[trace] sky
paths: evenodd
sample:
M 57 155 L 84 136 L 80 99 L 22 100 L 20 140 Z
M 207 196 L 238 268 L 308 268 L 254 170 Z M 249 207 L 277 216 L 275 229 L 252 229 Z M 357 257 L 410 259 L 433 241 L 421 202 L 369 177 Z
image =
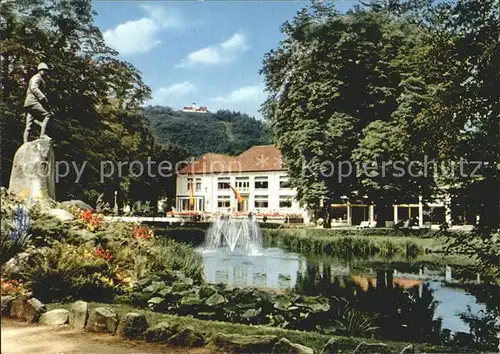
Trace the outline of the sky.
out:
M 152 99 L 145 104 L 169 106 L 175 109 L 180 109 L 193 103 L 207 107 L 212 113 L 220 109 L 226 109 L 244 112 L 261 120 L 259 109 L 266 97 L 262 75 L 258 75 L 265 53 L 277 47 L 284 37 L 279 28 L 286 20 L 292 20 L 298 10 L 308 5 L 308 1 L 254 1 L 250 0 L 236 1 L 112 1 L 94 0 L 94 10 L 98 13 L 94 21 L 103 34 L 107 44 L 118 51 L 120 59 L 130 62 L 142 73 L 143 81 L 152 89 Z M 338 9 L 343 12 L 355 4 L 356 0 L 339 0 L 335 2 Z

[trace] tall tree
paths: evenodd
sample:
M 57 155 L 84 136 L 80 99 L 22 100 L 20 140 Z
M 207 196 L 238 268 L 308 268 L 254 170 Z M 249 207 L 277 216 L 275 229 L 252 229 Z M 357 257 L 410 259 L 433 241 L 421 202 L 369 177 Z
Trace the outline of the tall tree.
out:
M 144 100 L 150 96 L 150 89 L 143 83 L 139 71 L 130 64 L 117 58 L 118 53 L 106 45 L 100 31 L 93 23 L 95 13 L 89 0 L 73 1 L 20 0 L 13 2 L 2 2 L 0 13 L 2 76 L 1 95 L 2 131 L 2 185 L 7 185 L 14 153 L 21 144 L 21 137 L 24 126 L 24 115 L 22 108 L 27 83 L 38 63 L 44 60 L 51 68 L 47 87 L 49 102 L 54 115 L 49 124 L 48 133 L 55 141 L 56 159 L 85 168 L 81 179 L 77 181 L 74 169 L 64 178 L 60 180 L 56 188 L 58 199 L 77 198 L 93 202 L 101 192 L 110 197 L 120 182 L 116 180 L 101 183 L 100 168 L 102 162 L 135 159 L 153 150 L 153 143 L 139 110 Z
M 425 144 L 427 153 L 435 155 L 436 159 L 445 163 L 465 161 L 471 163 L 464 165 L 460 173 L 448 173 L 442 176 L 455 200 L 479 216 L 479 224 L 475 234 L 462 236 L 456 239 L 452 248 L 479 260 L 484 270 L 498 280 L 500 256 L 498 233 L 500 226 L 500 84 L 498 77 L 500 66 L 500 8 L 498 1 L 490 0 L 480 1 L 461 0 L 453 2 L 440 2 L 431 9 L 423 22 L 432 34 L 428 40 L 429 49 L 421 61 L 421 71 L 429 78 L 440 78 L 431 106 L 418 119 L 416 124 Z
M 404 158 L 411 141 L 405 141 L 406 122 L 393 123 L 393 116 L 398 110 L 400 96 L 405 88 L 401 85 L 409 66 L 401 57 L 405 51 L 417 45 L 414 39 L 416 29 L 407 22 L 395 20 L 388 13 L 357 9 L 342 16 L 331 6 L 315 5 L 310 10 L 304 9 L 299 12 L 293 22 L 284 24 L 282 30 L 287 36 L 278 49 L 267 53 L 262 71 L 265 76 L 267 88 L 271 95 L 264 106 L 263 112 L 270 121 L 277 144 L 282 151 L 299 198 L 305 204 L 321 212 L 328 222 L 330 204 L 344 195 L 358 197 L 368 192 L 370 198 L 387 199 L 403 189 L 412 195 L 418 194 L 418 187 L 407 183 L 402 189 L 395 184 L 375 188 L 371 176 L 360 180 L 356 174 L 354 162 L 361 163 L 379 159 L 382 155 L 373 153 L 372 144 L 380 141 L 379 133 L 390 136 L 394 144 L 387 149 L 399 147 L 399 152 L 391 149 L 391 153 Z M 360 146 L 364 133 L 366 138 Z

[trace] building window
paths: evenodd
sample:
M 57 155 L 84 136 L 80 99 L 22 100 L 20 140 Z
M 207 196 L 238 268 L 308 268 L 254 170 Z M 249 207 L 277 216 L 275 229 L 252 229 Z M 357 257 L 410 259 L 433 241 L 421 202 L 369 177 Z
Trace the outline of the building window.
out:
M 289 196 L 280 196 L 279 204 L 279 208 L 291 208 L 292 206 L 292 198 Z
M 237 178 L 235 184 L 235 188 L 240 192 L 248 192 L 250 187 L 250 183 L 249 178 Z
M 260 189 L 260 190 L 264 189 L 268 189 L 268 178 L 266 177 L 256 177 L 254 183 L 255 189 Z
M 186 190 L 189 191 L 190 191 L 191 187 L 191 185 L 193 182 L 193 178 L 188 178 L 187 181 Z
M 255 196 L 254 203 L 254 207 L 260 209 L 264 208 L 268 208 L 268 196 Z
M 191 198 L 178 198 L 177 205 L 178 212 L 179 211 L 204 211 L 204 205 L 203 198 L 195 197 L 194 201 L 194 205 L 191 205 Z
M 178 210 L 180 211 L 184 211 L 189 210 L 189 199 L 185 198 L 181 199 L 179 199 L 178 204 Z
M 218 190 L 229 190 L 230 188 L 230 178 L 228 177 L 219 177 L 218 180 Z
M 218 203 L 217 201 L 218 208 L 230 208 L 230 196 L 219 196 L 218 199 Z
M 196 178 L 196 182 L 195 189 L 197 191 L 201 191 L 202 187 L 202 185 L 201 178 Z
M 279 180 L 280 185 L 280 189 L 290 189 L 291 187 L 290 180 L 289 182 L 289 177 L 285 176 L 280 176 L 280 182 Z

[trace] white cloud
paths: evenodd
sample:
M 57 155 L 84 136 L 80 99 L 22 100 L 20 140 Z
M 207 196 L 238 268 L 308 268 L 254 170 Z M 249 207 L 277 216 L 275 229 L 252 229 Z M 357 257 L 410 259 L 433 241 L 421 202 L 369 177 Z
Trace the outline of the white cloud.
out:
M 251 86 L 245 86 L 237 89 L 224 96 L 219 96 L 210 98 L 209 110 L 214 111 L 221 109 L 225 109 L 244 112 L 259 119 L 263 116 L 258 112 L 262 103 L 263 103 L 267 96 L 262 85 L 255 85 Z
M 187 60 L 190 63 L 199 63 L 212 64 L 216 64 L 224 60 L 219 51 L 215 48 L 207 47 L 191 53 L 188 55 Z
M 189 94 L 197 90 L 197 86 L 185 80 L 184 82 L 172 84 L 172 85 L 158 89 L 153 94 L 153 98 L 146 103 L 146 105 L 172 105 L 176 99 L 180 98 Z
M 233 91 L 227 96 L 220 96 L 209 99 L 212 102 L 230 103 L 250 101 L 262 101 L 267 97 L 262 87 L 258 85 L 253 86 L 245 86 Z
M 186 67 L 190 67 L 198 65 L 214 65 L 229 62 L 235 59 L 237 53 L 242 52 L 250 48 L 247 44 L 246 36 L 242 33 L 235 33 L 232 37 L 218 44 L 200 49 L 191 53 L 177 65 L 175 67 L 179 68 Z
M 172 10 L 168 12 L 164 7 L 156 5 L 147 5 L 143 4 L 139 6 L 144 10 L 144 11 L 148 13 L 150 19 L 151 18 L 164 29 L 171 28 L 177 28 L 183 26 L 183 22 L 180 15 Z
M 164 7 L 148 5 L 140 5 L 140 8 L 148 15 L 137 20 L 133 20 L 120 24 L 113 29 L 109 29 L 104 32 L 103 36 L 107 44 L 118 51 L 122 55 L 132 55 L 147 52 L 162 43 L 158 36 L 162 30 L 181 27 L 182 22 L 179 16 L 173 13 L 165 11 Z
M 248 47 L 246 43 L 246 38 L 244 34 L 240 33 L 235 33 L 231 38 L 221 43 L 220 47 L 224 50 L 232 51 L 244 50 L 248 49 Z

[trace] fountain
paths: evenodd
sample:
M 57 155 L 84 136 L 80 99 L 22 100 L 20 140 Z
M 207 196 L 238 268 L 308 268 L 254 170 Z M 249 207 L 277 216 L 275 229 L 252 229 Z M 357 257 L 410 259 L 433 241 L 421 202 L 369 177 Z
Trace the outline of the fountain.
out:
M 248 254 L 252 254 L 261 251 L 263 242 L 262 234 L 258 224 L 248 219 L 232 219 L 228 217 L 222 217 L 213 222 L 207 231 L 205 243 L 203 248 L 206 250 L 213 251 L 224 247 L 228 247 L 231 253 L 237 248 Z
M 289 289 L 295 285 L 299 268 L 300 256 L 277 248 L 264 248 L 262 234 L 258 224 L 250 219 L 233 219 L 228 216 L 223 216 L 212 223 L 206 233 L 205 243 L 199 250 L 203 256 L 205 279 L 208 283 L 224 283 L 230 286 L 255 287 L 275 289 Z

